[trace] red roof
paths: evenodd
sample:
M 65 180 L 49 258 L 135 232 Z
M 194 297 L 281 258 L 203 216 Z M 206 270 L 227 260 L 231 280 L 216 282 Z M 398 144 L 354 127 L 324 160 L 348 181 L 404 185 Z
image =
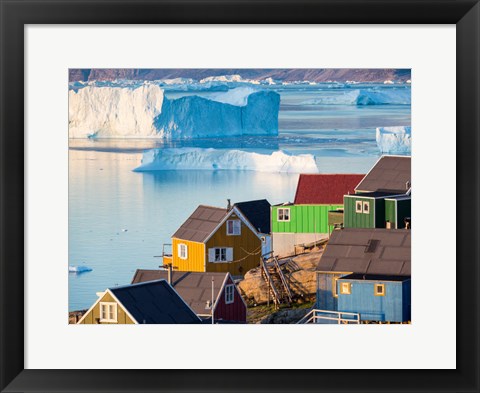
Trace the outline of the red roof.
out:
M 301 174 L 299 178 L 294 204 L 343 204 L 343 196 L 347 194 L 355 194 L 354 189 L 366 175 L 348 174 Z

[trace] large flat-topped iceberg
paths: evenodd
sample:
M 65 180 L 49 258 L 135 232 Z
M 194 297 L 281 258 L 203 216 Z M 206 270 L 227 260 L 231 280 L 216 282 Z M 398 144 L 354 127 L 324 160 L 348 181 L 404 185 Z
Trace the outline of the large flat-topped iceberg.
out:
M 207 97 L 189 95 L 174 100 L 166 97 L 162 88 L 154 84 L 147 84 L 136 87 L 105 87 L 87 86 L 77 91 L 73 89 L 69 91 L 69 138 L 167 138 L 171 139 L 255 135 L 278 135 L 278 115 L 280 103 L 280 97 L 278 93 L 271 91 L 256 90 L 250 87 L 241 87 L 222 92 L 214 93 Z
M 382 153 L 411 153 L 411 126 L 398 126 L 396 127 L 380 127 L 376 129 L 376 141 L 378 147 Z
M 134 170 L 139 172 L 148 171 L 173 170 L 246 170 L 264 172 L 289 173 L 318 173 L 314 155 L 307 154 L 297 155 L 288 155 L 281 151 L 277 151 L 270 154 L 263 154 L 238 150 L 234 150 L 191 148 L 168 148 L 166 149 L 153 149 L 145 152 L 142 161 L 142 165 Z

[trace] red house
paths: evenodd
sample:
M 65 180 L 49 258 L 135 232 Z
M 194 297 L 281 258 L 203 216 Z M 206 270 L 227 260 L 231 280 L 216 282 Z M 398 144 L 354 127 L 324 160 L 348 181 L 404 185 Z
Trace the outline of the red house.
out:
M 229 273 L 205 272 L 185 272 L 161 270 L 150 270 L 138 269 L 133 277 L 132 284 L 137 283 L 163 279 L 167 280 L 188 305 L 189 305 L 200 318 L 206 322 L 211 322 L 213 303 L 213 311 L 214 323 L 246 323 L 247 306 Z
M 301 174 L 299 178 L 294 203 L 285 203 L 273 206 L 271 211 L 273 248 L 276 254 L 285 256 L 295 254 L 299 248 L 309 247 L 324 239 L 328 238 L 330 232 L 337 226 L 341 226 L 343 219 L 343 201 L 344 195 L 355 193 L 355 188 L 363 179 L 365 175 L 349 174 Z

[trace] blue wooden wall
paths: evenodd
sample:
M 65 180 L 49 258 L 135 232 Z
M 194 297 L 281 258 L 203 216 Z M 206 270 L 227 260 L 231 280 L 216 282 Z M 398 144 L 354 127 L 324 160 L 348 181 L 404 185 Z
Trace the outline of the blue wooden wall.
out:
M 411 320 L 411 307 L 410 303 L 411 295 L 411 283 L 410 279 L 403 281 L 381 281 L 353 280 L 345 278 L 339 278 L 337 282 L 338 304 L 338 311 L 359 313 L 361 320 L 400 322 L 405 322 Z M 374 296 L 374 284 L 385 284 L 385 296 Z M 342 282 L 347 282 L 351 283 L 351 294 L 341 294 L 339 289 Z

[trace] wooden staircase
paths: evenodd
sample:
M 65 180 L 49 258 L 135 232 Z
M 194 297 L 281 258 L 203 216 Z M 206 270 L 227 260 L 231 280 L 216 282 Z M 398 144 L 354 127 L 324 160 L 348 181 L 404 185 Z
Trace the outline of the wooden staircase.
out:
M 276 308 L 279 308 L 281 304 L 290 305 L 292 302 L 292 295 L 287 281 L 278 260 L 277 256 L 274 256 L 272 252 L 271 252 L 260 257 L 260 263 L 262 274 L 262 276 L 266 282 L 269 293 L 274 303 Z

